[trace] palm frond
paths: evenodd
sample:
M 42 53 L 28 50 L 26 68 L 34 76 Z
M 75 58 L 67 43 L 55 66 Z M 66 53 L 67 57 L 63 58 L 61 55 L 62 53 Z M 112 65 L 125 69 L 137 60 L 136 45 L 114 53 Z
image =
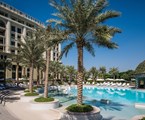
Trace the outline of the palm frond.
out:
M 93 56 L 95 56 L 95 52 L 93 46 L 90 42 L 85 42 L 84 48 Z
M 67 55 L 69 51 L 69 50 L 73 48 L 75 43 L 73 42 L 71 42 L 71 43 L 65 46 L 61 52 L 60 58 L 63 58 L 61 57 L 65 54 L 66 57 Z
M 111 18 L 117 17 L 121 15 L 121 13 L 116 11 L 107 11 L 104 13 L 102 13 L 98 15 L 95 19 L 96 20 L 96 24 L 103 22 L 106 20 L 107 20 Z

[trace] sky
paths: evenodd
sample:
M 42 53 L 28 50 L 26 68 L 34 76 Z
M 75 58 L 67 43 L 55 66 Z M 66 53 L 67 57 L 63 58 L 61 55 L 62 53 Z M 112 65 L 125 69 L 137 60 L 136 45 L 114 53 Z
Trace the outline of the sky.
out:
M 124 71 L 132 69 L 134 70 L 137 66 L 138 64 L 144 60 L 145 60 L 145 0 L 109 0 L 109 5 L 107 9 L 108 10 L 114 10 L 119 11 L 121 12 L 121 16 L 117 18 L 111 19 L 107 22 L 105 24 L 113 26 L 118 27 L 122 30 L 122 34 L 116 34 L 116 35 L 113 39 L 113 41 L 117 43 L 120 47 L 118 49 L 110 50 L 106 48 L 97 47 L 96 45 L 95 49 L 95 57 L 92 57 L 89 53 L 85 52 L 84 55 L 84 66 L 86 69 L 90 69 L 93 65 L 94 66 L 99 69 L 99 67 L 104 66 L 109 70 L 112 67 L 118 67 L 119 71 Z M 47 19 L 53 18 L 52 13 L 54 13 L 54 9 L 49 5 L 48 0 L 0 0 L 1 1 L 5 2 L 26 13 L 36 18 L 45 23 Z M 69 53 L 67 57 L 63 57 L 62 60 L 63 64 L 67 65 L 71 65 L 75 66 L 76 69 L 77 67 L 77 54 L 76 47 L 69 52 Z

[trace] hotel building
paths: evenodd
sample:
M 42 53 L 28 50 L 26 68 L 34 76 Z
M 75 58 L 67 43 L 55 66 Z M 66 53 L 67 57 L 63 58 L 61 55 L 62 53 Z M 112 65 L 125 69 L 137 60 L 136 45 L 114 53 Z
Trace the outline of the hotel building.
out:
M 44 24 L 38 20 L 28 15 L 5 3 L 0 1 L 0 59 L 4 59 L 4 57 L 13 53 L 13 54 L 17 54 L 17 52 L 16 50 L 12 50 L 9 48 L 13 47 L 17 47 L 20 45 L 18 41 L 18 39 L 23 39 L 28 33 L 28 32 L 33 30 L 37 27 L 45 28 Z M 53 61 L 59 61 L 59 57 L 61 49 L 60 43 L 52 49 L 50 53 L 50 60 Z M 15 79 L 16 77 L 16 65 L 14 62 L 11 70 L 6 69 L 6 78 L 11 78 Z M 28 78 L 29 76 L 29 72 L 30 70 L 24 66 L 20 64 L 19 69 L 19 78 L 23 77 L 25 74 Z M 1 65 L 0 68 L 0 79 L 4 78 L 4 70 Z M 34 79 L 36 79 L 36 70 L 34 70 Z M 41 77 L 42 79 L 42 75 L 41 73 Z

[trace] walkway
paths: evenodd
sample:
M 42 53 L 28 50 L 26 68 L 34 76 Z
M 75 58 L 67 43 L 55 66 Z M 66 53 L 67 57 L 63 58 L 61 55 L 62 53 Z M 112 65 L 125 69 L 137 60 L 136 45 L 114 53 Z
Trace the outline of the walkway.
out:
M 18 120 L 18 119 L 11 115 L 1 103 L 0 105 L 0 120 Z

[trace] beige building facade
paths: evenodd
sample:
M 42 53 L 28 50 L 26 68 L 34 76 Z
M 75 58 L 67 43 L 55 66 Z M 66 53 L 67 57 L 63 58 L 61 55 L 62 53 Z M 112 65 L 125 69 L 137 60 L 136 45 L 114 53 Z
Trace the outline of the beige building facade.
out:
M 0 2 L 0 59 L 4 59 L 5 57 L 6 56 L 12 54 L 17 54 L 17 51 L 15 50 L 9 49 L 12 47 L 16 47 L 20 46 L 18 39 L 23 39 L 28 33 L 28 32 L 33 30 L 37 27 L 39 26 L 40 27 L 45 28 L 44 24 L 38 20 L 24 13 L 9 5 L 3 2 Z M 60 61 L 59 58 L 61 50 L 61 45 L 59 44 L 52 49 L 50 53 L 50 60 L 53 61 Z M 16 66 L 14 62 L 11 69 L 11 70 L 6 69 L 6 78 L 11 78 L 15 79 L 16 77 Z M 29 72 L 30 72 L 29 68 L 26 67 L 22 65 L 20 65 L 19 68 L 19 78 L 21 78 L 24 76 L 29 77 Z M 0 79 L 2 79 L 4 74 L 3 75 L 4 71 L 3 69 L 0 65 Z M 34 79 L 36 79 L 36 70 L 34 70 Z M 44 76 L 42 75 L 44 74 L 40 73 L 41 78 Z

